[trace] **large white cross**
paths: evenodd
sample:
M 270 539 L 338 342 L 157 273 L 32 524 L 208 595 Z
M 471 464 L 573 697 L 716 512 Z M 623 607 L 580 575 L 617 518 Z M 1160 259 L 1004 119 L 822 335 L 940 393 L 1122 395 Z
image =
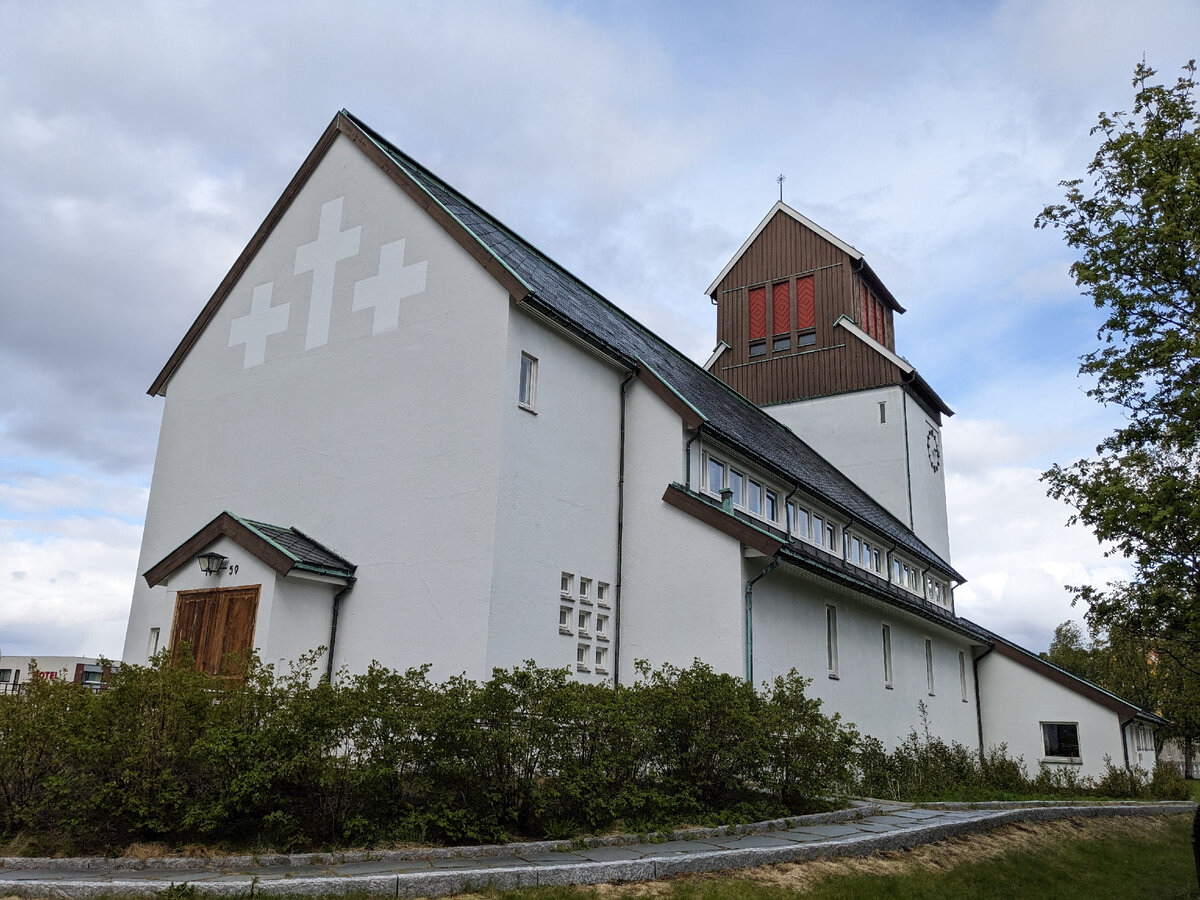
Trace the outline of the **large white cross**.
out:
M 236 318 L 231 322 L 228 346 L 231 348 L 241 344 L 245 345 L 243 369 L 263 364 L 265 358 L 265 349 L 268 336 L 286 331 L 289 319 L 290 303 L 284 303 L 272 308 L 273 281 L 254 287 L 249 315 Z
M 361 225 L 341 232 L 343 197 L 323 203 L 321 210 L 318 237 L 316 241 L 299 246 L 295 254 L 294 275 L 309 271 L 313 272 L 305 350 L 326 344 L 328 340 L 335 268 L 339 260 L 354 256 L 358 254 Z
M 397 329 L 400 304 L 401 299 L 424 292 L 426 285 L 427 261 L 422 261 L 408 266 L 404 265 L 405 242 L 404 238 L 382 245 L 380 252 L 379 274 L 356 282 L 353 297 L 353 310 L 357 311 L 374 307 L 373 335 Z

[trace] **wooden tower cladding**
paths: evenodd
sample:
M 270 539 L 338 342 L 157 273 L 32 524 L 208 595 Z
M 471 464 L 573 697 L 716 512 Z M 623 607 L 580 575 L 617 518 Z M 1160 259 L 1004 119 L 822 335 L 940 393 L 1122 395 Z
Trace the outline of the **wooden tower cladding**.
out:
M 904 311 L 871 271 L 859 253 L 781 203 L 777 205 L 713 286 L 710 294 L 717 306 L 717 340 L 729 345 L 711 367 L 713 373 L 760 406 L 901 383 L 903 374 L 895 362 L 836 324 L 843 316 L 889 351 L 895 352 L 893 315 Z

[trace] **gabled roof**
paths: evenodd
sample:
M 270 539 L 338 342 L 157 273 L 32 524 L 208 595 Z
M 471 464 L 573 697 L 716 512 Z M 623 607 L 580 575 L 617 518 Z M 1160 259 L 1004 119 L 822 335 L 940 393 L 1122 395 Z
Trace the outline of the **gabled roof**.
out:
M 806 490 L 932 568 L 960 582 L 966 579 L 904 525 L 786 427 L 618 308 L 499 221 L 343 109 L 338 114 L 160 374 L 149 393 L 161 393 L 172 374 L 262 242 L 339 133 L 351 140 L 401 189 L 416 202 L 521 303 L 543 315 L 642 376 L 688 422 L 758 462 L 766 470 Z
M 705 292 L 712 296 L 722 281 L 777 214 L 783 214 L 793 219 L 842 251 L 859 264 L 857 271 L 868 278 L 875 290 L 876 295 L 895 311 L 902 314 L 905 310 L 873 271 L 860 251 L 781 201 L 777 201 L 772 207 L 733 256 Z
M 993 651 L 1115 712 L 1125 720 L 1139 719 L 1158 725 L 1169 724 L 1167 720 L 1150 711 L 1142 709 L 1136 705 L 1097 685 L 1045 660 L 1040 656 L 973 622 L 962 620 L 992 644 Z
M 163 583 L 171 574 L 190 561 L 221 536 L 226 536 L 281 575 L 302 572 L 352 581 L 356 566 L 297 529 L 244 519 L 226 511 L 220 514 L 144 574 L 150 588 Z

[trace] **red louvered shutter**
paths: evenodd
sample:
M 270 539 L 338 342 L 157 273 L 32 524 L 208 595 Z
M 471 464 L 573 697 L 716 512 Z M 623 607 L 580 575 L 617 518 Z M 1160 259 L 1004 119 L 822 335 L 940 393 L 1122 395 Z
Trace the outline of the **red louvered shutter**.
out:
M 775 334 L 784 334 L 790 332 L 790 306 L 789 302 L 790 282 L 785 281 L 773 285 L 772 303 L 773 307 L 773 330 Z
M 766 337 L 766 300 L 765 287 L 750 288 L 749 295 L 749 339 L 760 339 Z
M 797 295 L 796 299 L 797 319 L 797 329 L 802 330 L 815 328 L 815 300 L 813 275 L 796 279 Z

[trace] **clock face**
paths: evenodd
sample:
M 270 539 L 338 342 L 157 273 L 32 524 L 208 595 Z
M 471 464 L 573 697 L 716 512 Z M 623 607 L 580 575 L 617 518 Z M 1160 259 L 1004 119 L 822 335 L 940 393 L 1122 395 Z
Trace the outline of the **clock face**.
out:
M 937 431 L 931 427 L 927 436 L 927 451 L 930 464 L 935 473 L 939 470 L 941 462 L 941 454 L 940 443 Z

